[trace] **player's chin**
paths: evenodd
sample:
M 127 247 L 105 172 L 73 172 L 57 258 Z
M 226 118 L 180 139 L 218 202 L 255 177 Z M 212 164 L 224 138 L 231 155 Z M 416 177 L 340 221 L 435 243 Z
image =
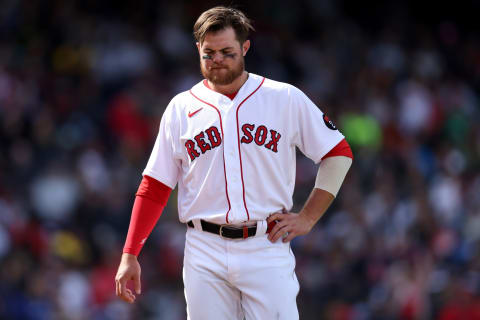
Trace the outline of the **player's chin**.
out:
M 217 85 L 227 85 L 231 83 L 232 81 L 231 77 L 228 77 L 224 75 L 217 75 L 213 74 L 209 79 L 211 82 Z

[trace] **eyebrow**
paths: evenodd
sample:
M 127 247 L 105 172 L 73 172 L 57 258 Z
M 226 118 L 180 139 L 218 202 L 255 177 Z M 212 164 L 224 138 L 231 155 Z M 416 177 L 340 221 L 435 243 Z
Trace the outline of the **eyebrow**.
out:
M 218 51 L 223 51 L 235 49 L 232 47 L 226 47 L 224 48 L 223 48 L 219 50 Z M 215 51 L 217 50 L 214 50 L 210 48 L 205 48 L 202 50 L 207 51 Z

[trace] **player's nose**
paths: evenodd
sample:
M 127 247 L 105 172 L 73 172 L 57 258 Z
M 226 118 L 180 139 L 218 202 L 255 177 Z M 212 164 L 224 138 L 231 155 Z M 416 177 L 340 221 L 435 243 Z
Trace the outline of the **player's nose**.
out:
M 212 55 L 212 61 L 215 63 L 219 63 L 223 61 L 224 57 L 222 53 L 218 52 Z

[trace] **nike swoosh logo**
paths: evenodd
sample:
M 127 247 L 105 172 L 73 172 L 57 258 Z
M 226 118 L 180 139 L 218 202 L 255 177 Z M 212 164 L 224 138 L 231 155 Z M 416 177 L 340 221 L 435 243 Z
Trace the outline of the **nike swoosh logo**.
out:
M 188 117 L 192 117 L 193 116 L 197 113 L 203 109 L 203 107 L 193 112 L 189 112 L 188 115 Z

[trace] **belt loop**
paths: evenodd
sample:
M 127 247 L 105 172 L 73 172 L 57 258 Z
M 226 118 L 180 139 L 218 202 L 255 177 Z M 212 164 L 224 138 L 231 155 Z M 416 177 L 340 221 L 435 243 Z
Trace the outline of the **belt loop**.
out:
M 247 226 L 243 226 L 243 239 L 249 238 L 248 237 L 248 228 Z
M 191 220 L 194 226 L 194 229 L 201 231 L 203 231 L 201 224 L 201 219 L 193 219 Z
M 257 227 L 255 236 L 259 236 L 265 234 L 267 230 L 267 224 L 266 220 L 258 220 L 257 223 Z

